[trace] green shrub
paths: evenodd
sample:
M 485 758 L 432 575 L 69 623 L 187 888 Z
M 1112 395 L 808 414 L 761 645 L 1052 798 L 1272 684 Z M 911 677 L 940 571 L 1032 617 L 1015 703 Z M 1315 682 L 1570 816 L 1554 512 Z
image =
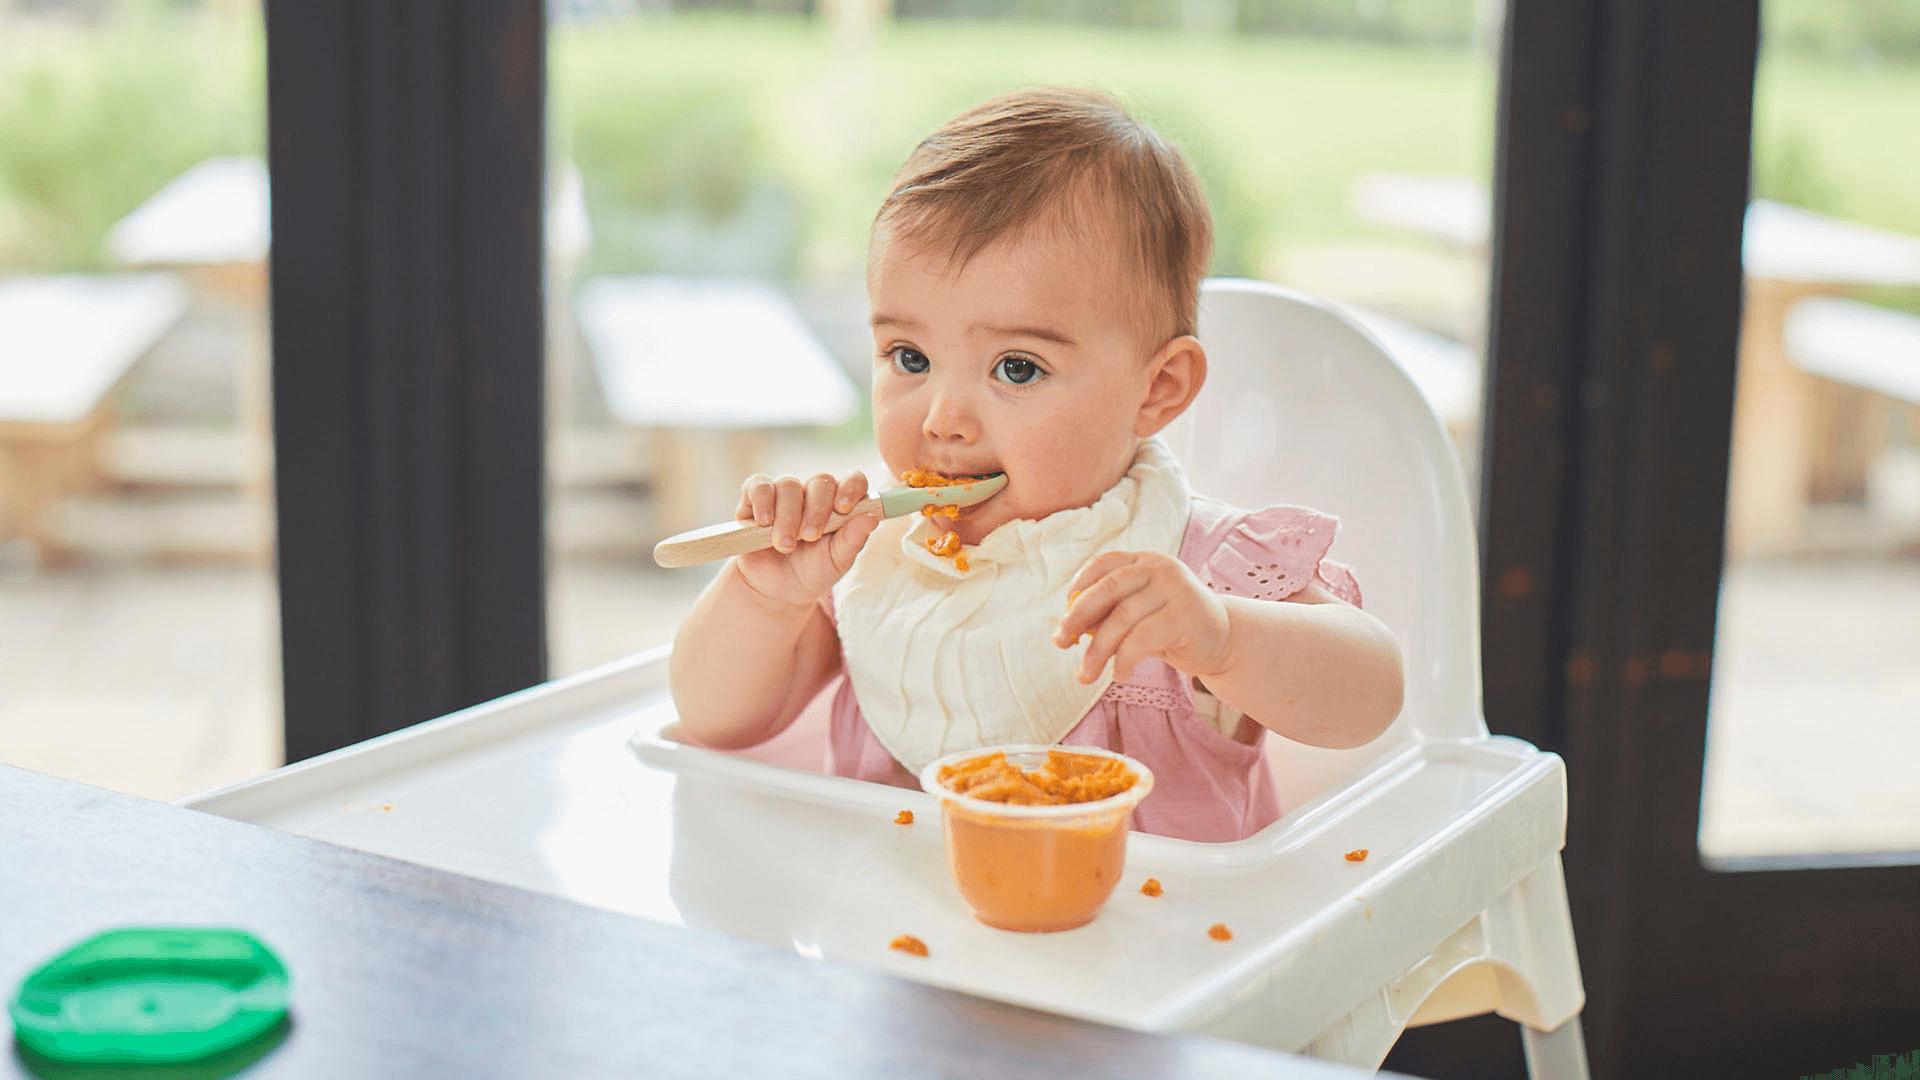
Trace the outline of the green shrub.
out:
M 0 267 L 47 270 L 88 270 L 104 265 L 103 241 L 112 224 L 192 165 L 214 155 L 262 152 L 264 129 L 263 41 L 257 24 L 236 26 L 186 14 L 134 9 L 86 31 L 29 27 L 0 54 Z

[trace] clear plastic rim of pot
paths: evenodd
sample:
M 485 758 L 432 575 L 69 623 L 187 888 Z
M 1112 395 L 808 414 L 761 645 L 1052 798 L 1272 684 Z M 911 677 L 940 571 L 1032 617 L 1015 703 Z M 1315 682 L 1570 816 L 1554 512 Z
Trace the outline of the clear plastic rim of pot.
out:
M 1138 760 L 1116 752 L 1093 747 L 1029 744 L 1015 744 L 979 748 L 952 753 L 935 760 L 922 769 L 919 778 L 923 790 L 943 803 L 950 803 L 978 814 L 1014 820 L 1044 821 L 1106 815 L 1130 811 L 1151 792 L 1154 782 L 1153 772 Z M 979 799 L 948 789 L 937 780 L 941 769 L 959 762 L 1003 752 L 1011 764 L 1030 769 L 1044 763 L 1050 751 L 1108 758 L 1122 762 L 1136 775 L 1135 783 L 1125 791 L 1103 799 L 1078 803 L 1035 805 L 1012 804 Z

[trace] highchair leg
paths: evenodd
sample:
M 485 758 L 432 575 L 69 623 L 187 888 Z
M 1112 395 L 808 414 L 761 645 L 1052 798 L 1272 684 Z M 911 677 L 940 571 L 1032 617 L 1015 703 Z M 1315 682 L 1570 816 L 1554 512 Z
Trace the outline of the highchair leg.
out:
M 1590 1080 L 1580 1015 L 1576 1014 L 1552 1031 L 1540 1031 L 1525 1024 L 1521 1025 L 1522 1042 L 1530 1080 Z
M 1559 854 L 1555 851 L 1528 876 L 1397 979 L 1358 1004 L 1352 1012 L 1314 1038 L 1301 1052 L 1319 1058 L 1376 1069 L 1403 1029 L 1495 1011 L 1520 1025 L 1531 1080 L 1588 1080 L 1588 1071 L 1579 1016 L 1584 1000 Z

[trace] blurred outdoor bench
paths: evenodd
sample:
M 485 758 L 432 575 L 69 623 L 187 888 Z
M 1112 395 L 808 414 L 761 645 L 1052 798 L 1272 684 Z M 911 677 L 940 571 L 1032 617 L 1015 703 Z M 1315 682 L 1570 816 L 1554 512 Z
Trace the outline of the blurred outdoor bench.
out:
M 1854 499 L 1909 505 L 1920 499 L 1920 493 L 1883 490 L 1876 500 L 1874 474 L 1920 455 L 1920 316 L 1846 299 L 1816 296 L 1796 302 L 1787 313 L 1783 335 L 1788 356 L 1799 370 L 1830 385 L 1817 401 L 1815 446 L 1819 448 L 1810 469 L 1814 498 L 1831 500 Z M 1892 518 L 1905 518 L 1912 512 L 1887 506 Z
M 577 318 L 610 411 L 623 426 L 643 432 L 652 441 L 653 487 L 658 507 L 655 528 L 660 537 L 734 516 L 742 480 L 762 468 L 770 433 L 778 429 L 832 426 L 852 418 L 859 408 L 859 396 L 848 377 L 787 297 L 763 281 L 655 276 L 611 276 L 590 279 L 582 286 L 576 302 Z
M 1859 485 L 1865 433 L 1850 419 L 1849 397 L 1859 393 L 1843 378 L 1815 377 L 1789 354 L 1785 328 L 1788 313 L 1809 300 L 1866 287 L 1920 289 L 1920 239 L 1766 200 L 1754 200 L 1747 208 L 1742 251 L 1745 290 L 1732 435 L 1726 550 L 1731 558 L 1788 554 L 1808 546 L 1811 505 L 1850 496 Z M 1358 178 L 1349 191 L 1350 206 L 1365 221 L 1424 234 L 1452 251 L 1476 253 L 1483 261 L 1491 238 L 1491 204 L 1487 188 L 1469 177 L 1373 173 Z M 1839 330 L 1829 308 L 1819 335 L 1857 340 L 1858 333 Z M 1870 361 L 1854 359 L 1840 365 L 1850 372 Z M 1854 357 L 1864 355 L 1850 345 L 1839 350 Z
M 72 552 L 53 533 L 48 513 L 62 494 L 102 486 L 100 450 L 113 421 L 111 394 L 132 367 L 185 312 L 188 294 L 185 283 L 170 273 L 118 275 L 21 277 L 0 280 L 0 517 L 5 523 L 0 540 L 24 539 L 35 565 L 63 562 Z

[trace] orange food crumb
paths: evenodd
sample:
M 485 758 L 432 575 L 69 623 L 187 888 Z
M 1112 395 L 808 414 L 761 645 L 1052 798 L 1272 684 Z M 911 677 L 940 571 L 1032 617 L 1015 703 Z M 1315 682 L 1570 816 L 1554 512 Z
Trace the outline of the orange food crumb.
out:
M 1085 590 L 1073 590 L 1068 597 L 1068 603 L 1070 607 Z
M 930 505 L 921 508 L 921 513 L 927 517 L 943 516 L 949 519 L 957 519 L 960 513 L 960 507 L 956 505 Z
M 962 572 L 966 572 L 970 570 L 970 564 L 964 550 L 954 554 L 954 564 L 956 569 Z
M 1224 923 L 1217 923 L 1209 928 L 1208 933 L 1210 937 L 1216 940 L 1223 941 L 1231 940 L 1233 936 L 1231 932 Z
M 1368 857 L 1369 849 L 1359 848 L 1347 852 L 1344 857 L 1347 861 L 1354 862 L 1364 861 Z
M 1152 897 L 1158 897 L 1162 895 L 1163 891 L 1161 884 L 1158 879 L 1149 877 L 1145 882 L 1139 891 L 1143 894 Z
M 1044 764 L 1029 771 L 1007 761 L 1004 753 L 994 753 L 943 767 L 937 780 L 951 791 L 981 800 L 1018 805 L 1055 805 L 1089 802 L 1110 797 L 1132 788 L 1138 777 L 1122 762 L 1112 758 L 1050 750 Z
M 928 549 L 932 554 L 942 557 L 950 557 L 959 553 L 962 545 L 959 535 L 955 532 L 949 531 L 937 538 L 928 538 L 925 542 Z
M 904 825 L 910 825 L 914 823 L 914 813 L 910 810 L 901 810 L 893 821 L 897 824 Z
M 916 937 L 904 934 L 896 937 L 890 944 L 890 948 L 922 957 L 929 956 L 929 950 L 925 943 Z
M 392 812 L 392 805 L 384 802 L 380 807 L 381 810 L 385 812 Z

